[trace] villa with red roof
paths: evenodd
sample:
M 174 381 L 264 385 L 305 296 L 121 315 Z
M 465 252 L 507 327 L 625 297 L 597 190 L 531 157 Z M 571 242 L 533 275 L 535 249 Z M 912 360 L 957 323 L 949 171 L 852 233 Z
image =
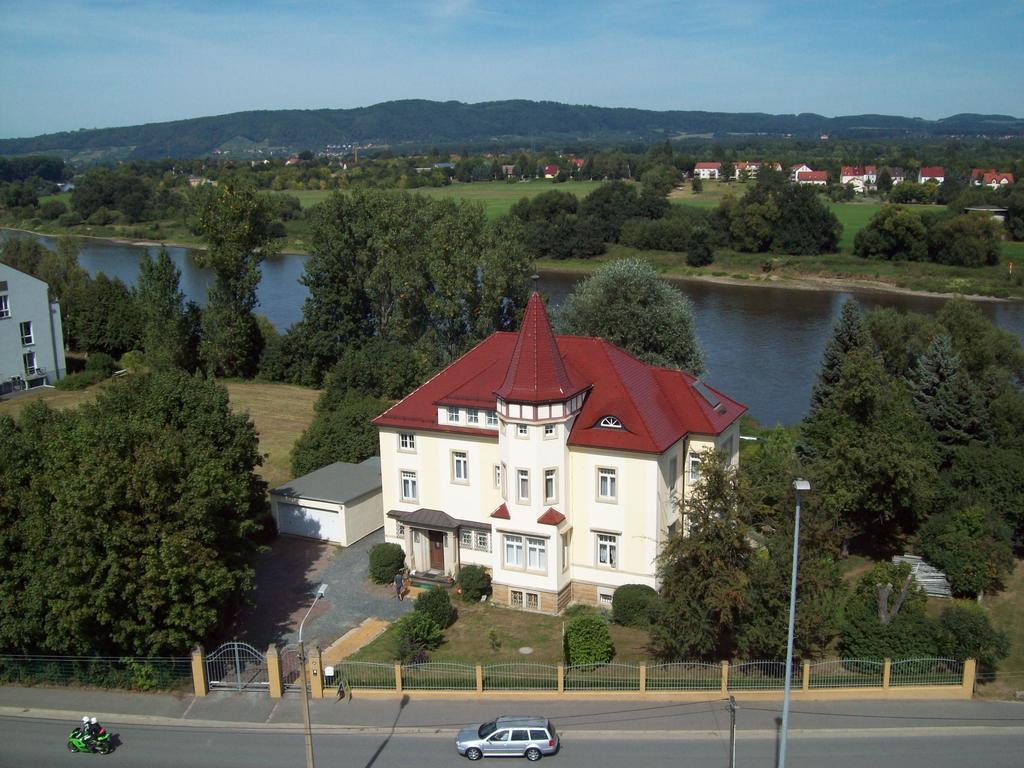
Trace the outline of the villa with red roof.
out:
M 796 173 L 796 184 L 823 186 L 827 185 L 828 176 L 826 171 L 818 171 L 811 170 L 807 171 L 800 171 Z
M 721 163 L 716 161 L 702 161 L 696 163 L 694 169 L 694 177 L 705 180 L 712 179 L 719 179 L 721 174 Z
M 920 168 L 919 175 L 919 183 L 924 183 L 928 181 L 934 181 L 941 185 L 945 179 L 945 172 L 943 167 L 935 166 L 926 166 Z
M 518 333 L 496 332 L 373 421 L 379 429 L 385 538 L 402 546 L 408 567 L 426 578 L 456 575 L 464 564 L 482 565 L 491 573 L 494 602 L 525 610 L 557 613 L 573 602 L 608 605 L 617 586 L 639 582 L 657 588 L 654 563 L 666 538 L 685 529 L 677 502 L 687 497 L 699 477 L 701 452 L 712 448 L 724 451 L 734 465 L 739 458 L 739 418 L 747 408 L 684 372 L 648 365 L 601 338 L 554 335 L 542 299 L 534 292 Z

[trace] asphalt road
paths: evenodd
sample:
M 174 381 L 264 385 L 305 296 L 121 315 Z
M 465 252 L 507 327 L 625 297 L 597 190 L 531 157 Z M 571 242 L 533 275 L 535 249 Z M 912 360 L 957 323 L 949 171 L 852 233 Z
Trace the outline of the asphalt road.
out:
M 69 754 L 64 747 L 70 723 L 26 717 L 0 717 L 0 765 L 4 768 L 78 768 L 95 764 L 160 768 L 302 768 L 305 763 L 302 730 L 271 725 L 256 730 L 216 727 L 108 724 L 121 742 L 112 756 Z M 968 766 L 1019 768 L 1024 762 L 1024 727 L 980 727 L 899 728 L 794 732 L 790 737 L 788 765 L 795 768 L 825 766 L 829 768 L 936 768 Z M 554 768 L 649 767 L 728 766 L 728 737 L 706 732 L 644 734 L 640 732 L 608 731 L 593 733 L 565 731 L 562 752 L 541 762 Z M 377 733 L 327 732 L 314 736 L 316 765 L 351 768 L 429 768 L 468 765 L 453 749 L 454 732 L 408 734 L 384 729 Z M 748 734 L 738 733 L 737 766 L 772 766 L 775 762 L 775 736 L 762 730 Z M 498 764 L 526 764 L 525 760 Z

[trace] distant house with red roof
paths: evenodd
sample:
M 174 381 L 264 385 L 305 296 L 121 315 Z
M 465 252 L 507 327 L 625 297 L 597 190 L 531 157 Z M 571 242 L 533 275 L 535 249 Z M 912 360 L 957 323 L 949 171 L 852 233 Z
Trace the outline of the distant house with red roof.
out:
M 971 179 L 973 184 L 977 186 L 987 186 L 995 189 L 1014 184 L 1014 174 L 1007 172 L 999 172 L 994 169 L 983 169 L 973 168 L 971 171 Z
M 812 172 L 813 170 L 808 165 L 801 163 L 790 165 L 789 172 L 790 180 L 794 182 L 798 180 L 798 174 L 801 173 Z
M 937 166 L 926 166 L 919 169 L 919 183 L 924 183 L 929 181 L 933 181 L 939 184 L 943 183 L 945 179 L 945 172 L 943 167 Z
M 745 173 L 745 178 L 756 179 L 762 163 L 755 161 L 738 161 L 734 163 L 734 178 L 739 181 Z
M 720 179 L 721 173 L 721 162 L 713 161 L 704 161 L 695 163 L 694 172 L 694 178 L 699 178 L 703 180 L 716 179 Z
M 865 166 L 842 166 L 840 173 L 840 184 L 845 185 L 850 184 L 859 193 L 864 193 L 866 190 L 875 188 L 877 181 L 877 168 L 873 165 L 867 165 Z
M 550 164 L 545 166 L 543 170 L 544 178 L 548 179 L 552 179 L 558 176 L 560 170 L 558 165 Z
M 827 185 L 828 177 L 826 171 L 818 171 L 811 170 L 807 171 L 798 171 L 796 174 L 796 183 L 807 185 L 823 186 Z
M 385 539 L 403 546 L 407 566 L 425 580 L 457 574 L 462 565 L 475 564 L 491 570 L 494 602 L 516 608 L 557 614 L 572 602 L 608 605 L 616 588 L 629 582 L 657 586 L 654 562 L 665 540 L 684 531 L 677 500 L 688 498 L 700 473 L 700 455 L 708 448 L 723 450 L 735 465 L 739 456 L 739 418 L 747 408 L 684 372 L 647 365 L 602 338 L 554 335 L 542 299 L 534 292 L 518 333 L 496 332 L 374 420 L 379 430 Z

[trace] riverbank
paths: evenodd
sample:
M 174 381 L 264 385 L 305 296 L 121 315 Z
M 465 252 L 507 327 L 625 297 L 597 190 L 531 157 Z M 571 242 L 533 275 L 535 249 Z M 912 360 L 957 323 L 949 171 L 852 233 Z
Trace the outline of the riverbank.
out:
M 952 290 L 938 290 L 886 281 L 879 277 L 821 274 L 821 266 L 832 258 L 848 265 L 850 257 L 840 255 L 813 257 L 814 272 L 801 271 L 799 257 L 771 257 L 765 254 L 719 254 L 715 263 L 707 267 L 695 268 L 685 265 L 683 255 L 671 252 L 642 251 L 611 244 L 607 253 L 589 260 L 566 260 L 539 259 L 535 263 L 537 269 L 546 274 L 585 277 L 595 272 L 604 264 L 617 258 L 636 257 L 649 260 L 667 280 L 680 283 L 695 282 L 758 288 L 777 288 L 810 291 L 839 291 L 872 292 L 933 298 L 963 297 L 973 301 L 1007 302 L 1024 301 L 1024 286 L 1009 284 L 993 286 L 993 293 L 969 291 L 970 270 L 939 265 L 914 265 L 919 269 L 927 268 L 933 273 L 924 275 L 908 274 L 908 279 L 944 280 Z M 199 251 L 207 250 L 203 243 L 116 236 L 44 232 L 14 227 L 0 227 L 4 230 L 29 235 L 54 238 L 64 236 L 131 247 L 174 247 Z M 277 253 L 281 255 L 308 256 L 308 250 L 285 248 Z M 860 266 L 864 269 L 884 266 L 891 270 L 901 265 L 867 263 Z M 769 272 L 763 270 L 764 262 L 781 262 Z M 1024 264 L 1024 243 L 1007 244 L 1021 247 L 1020 263 Z M 750 268 L 750 260 L 758 260 L 757 272 Z

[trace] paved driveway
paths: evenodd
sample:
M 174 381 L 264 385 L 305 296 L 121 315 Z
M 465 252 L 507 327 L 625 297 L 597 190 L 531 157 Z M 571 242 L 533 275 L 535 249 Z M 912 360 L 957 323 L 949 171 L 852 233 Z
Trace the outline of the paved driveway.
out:
M 367 580 L 368 553 L 372 545 L 384 541 L 383 530 L 379 530 L 347 548 L 288 536 L 278 536 L 269 552 L 262 554 L 257 565 L 257 585 L 252 596 L 257 604 L 241 613 L 228 639 L 243 639 L 262 651 L 271 643 L 282 645 L 297 642 L 299 624 L 308 609 L 318 584 L 328 584 L 327 596 L 319 601 L 305 624 L 302 637 L 308 645 L 318 641 L 324 649 L 370 616 L 392 621 L 413 608 L 410 599 L 400 603 L 389 586 L 374 585 Z

